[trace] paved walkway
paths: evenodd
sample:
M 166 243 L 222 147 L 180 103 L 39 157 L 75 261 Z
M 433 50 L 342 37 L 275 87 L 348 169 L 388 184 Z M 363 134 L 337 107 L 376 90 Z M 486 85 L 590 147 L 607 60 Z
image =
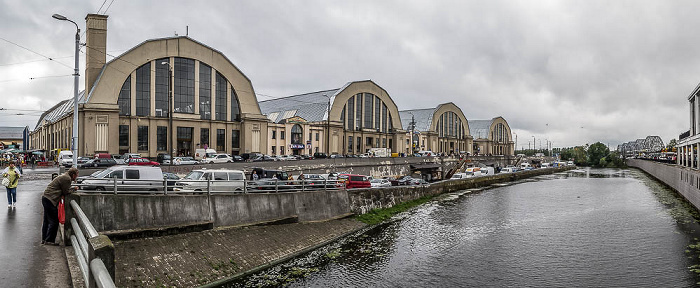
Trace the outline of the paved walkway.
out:
M 7 207 L 7 200 L 4 187 L 0 187 L 0 246 L 2 250 L 0 254 L 0 286 L 5 287 L 70 287 L 70 278 L 63 247 L 49 246 L 40 245 L 43 210 L 40 199 L 43 192 L 50 179 L 51 170 L 43 169 L 35 172 L 25 168 L 25 178 L 20 180 L 17 190 L 17 207 L 13 209 Z
M 158 287 L 162 286 L 193 287 L 219 280 L 299 252 L 364 227 L 365 225 L 352 219 L 341 219 L 325 222 L 260 226 L 216 230 L 161 237 L 121 241 L 115 241 L 116 271 L 116 284 L 120 287 Z

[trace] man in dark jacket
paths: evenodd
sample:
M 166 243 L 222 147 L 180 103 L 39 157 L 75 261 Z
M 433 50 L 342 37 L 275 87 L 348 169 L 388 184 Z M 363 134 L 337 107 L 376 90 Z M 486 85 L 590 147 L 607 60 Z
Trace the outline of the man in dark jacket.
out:
M 42 239 L 41 244 L 52 245 L 59 245 L 55 240 L 59 227 L 58 210 L 58 205 L 61 197 L 75 192 L 75 188 L 70 186 L 74 180 L 75 181 L 78 176 L 78 168 L 70 168 L 67 172 L 53 179 L 42 194 L 42 203 L 44 210 L 44 214 L 42 228 Z

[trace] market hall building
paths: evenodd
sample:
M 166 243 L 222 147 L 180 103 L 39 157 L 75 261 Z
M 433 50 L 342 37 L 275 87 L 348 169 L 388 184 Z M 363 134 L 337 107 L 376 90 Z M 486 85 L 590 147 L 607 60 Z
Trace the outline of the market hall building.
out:
M 472 137 L 469 133 L 470 124 L 464 115 L 461 109 L 451 102 L 441 104 L 434 108 L 407 110 L 400 111 L 403 127 L 409 135 L 405 143 L 403 152 L 409 155 L 421 150 L 430 151 L 438 153 L 456 154 L 460 154 L 472 153 Z M 412 132 L 414 136 L 412 142 L 410 136 Z
M 259 102 L 260 110 L 271 121 L 266 141 L 268 145 L 262 152 L 269 155 L 305 154 L 313 155 L 318 152 L 346 155 L 366 153 L 370 148 L 387 148 L 395 152 L 407 138 L 401 126 L 401 118 L 395 103 L 386 90 L 370 80 L 350 82 L 339 88 L 279 98 Z
M 512 137 L 511 138 L 512 133 L 508 123 L 503 117 L 498 116 L 489 120 L 469 120 L 470 132 L 473 139 L 473 154 L 492 155 L 514 155 L 515 147 Z
M 155 157 L 160 153 L 167 153 L 170 148 L 175 155 L 193 155 L 195 149 L 209 147 L 221 152 L 236 154 L 262 151 L 266 146 L 267 118 L 261 114 L 251 81 L 221 52 L 185 36 L 148 40 L 106 63 L 106 47 L 107 15 L 88 14 L 86 18 L 86 67 L 84 77 L 88 93 L 81 93 L 79 100 L 79 140 L 78 155 L 92 155 L 96 153 L 122 154 L 126 152 L 139 153 L 145 157 Z M 57 149 L 70 149 L 70 140 L 72 128 L 72 99 L 61 102 L 43 114 L 31 136 L 34 147 L 48 150 Z

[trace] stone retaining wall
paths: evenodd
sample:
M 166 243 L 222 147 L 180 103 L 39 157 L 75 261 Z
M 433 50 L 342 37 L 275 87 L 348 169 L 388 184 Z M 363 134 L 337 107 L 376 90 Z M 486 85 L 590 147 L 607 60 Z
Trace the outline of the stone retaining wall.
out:
M 638 159 L 627 159 L 627 165 L 629 166 L 639 168 L 675 190 L 690 202 L 696 209 L 700 209 L 700 171 L 693 169 L 672 164 L 663 163 Z

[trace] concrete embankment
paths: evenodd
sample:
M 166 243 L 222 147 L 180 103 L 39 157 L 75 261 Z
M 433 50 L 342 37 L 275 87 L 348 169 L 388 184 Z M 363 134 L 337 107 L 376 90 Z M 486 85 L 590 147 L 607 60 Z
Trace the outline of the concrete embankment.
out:
M 190 287 L 236 277 L 294 257 L 363 229 L 366 225 L 350 218 L 334 220 L 261 226 L 253 226 L 230 228 L 224 227 L 206 231 L 159 237 L 115 241 L 116 265 L 116 282 L 118 286 L 141 286 L 145 287 L 164 286 Z M 411 186 L 380 189 L 360 189 L 347 191 L 347 197 L 350 209 L 355 213 L 363 213 L 375 208 L 386 208 L 399 203 L 416 199 L 426 195 L 431 195 L 500 183 L 573 169 L 573 166 L 560 168 L 542 169 L 509 174 L 434 183 L 428 186 Z
M 676 165 L 638 159 L 627 159 L 627 165 L 631 167 L 635 167 L 640 169 L 672 188 L 690 202 L 695 208 L 700 210 L 700 171 Z

